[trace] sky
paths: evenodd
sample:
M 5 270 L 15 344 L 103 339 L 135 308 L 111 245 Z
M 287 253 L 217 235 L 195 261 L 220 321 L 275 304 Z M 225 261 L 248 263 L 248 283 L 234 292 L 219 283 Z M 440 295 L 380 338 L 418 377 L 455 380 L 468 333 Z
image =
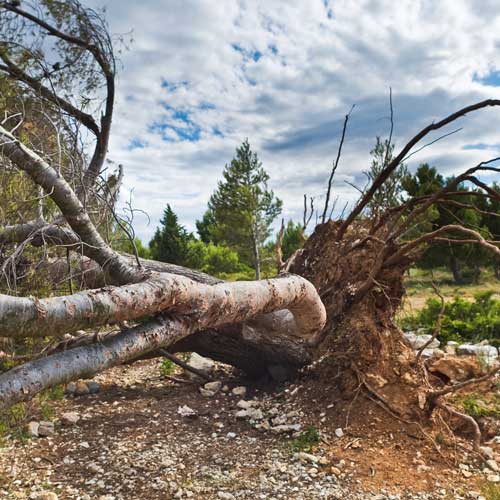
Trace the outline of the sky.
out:
M 333 187 L 333 197 L 339 196 L 338 208 L 355 201 L 358 193 L 350 184 L 363 188 L 376 136 L 387 137 L 390 127 L 389 92 L 392 88 L 396 151 L 422 127 L 464 106 L 486 98 L 500 98 L 500 4 L 495 0 L 388 1 L 268 0 L 106 0 L 107 16 L 112 32 L 133 40 L 121 54 L 116 104 L 109 158 L 124 165 L 125 177 L 121 197 L 122 206 L 130 200 L 135 210 L 134 226 L 139 237 L 148 242 L 168 202 L 188 230 L 195 231 L 195 220 L 201 217 L 225 165 L 230 162 L 236 149 L 246 137 L 271 176 L 269 185 L 283 202 L 283 218 L 301 220 L 304 194 L 315 197 L 315 206 L 322 211 L 328 177 L 337 149 L 345 114 L 355 105 L 348 126 L 343 152 Z M 411 171 L 428 161 L 446 176 L 500 154 L 500 109 L 489 109 L 464 118 L 441 132 L 463 129 L 414 155 L 407 164 Z M 103 6 L 98 0 L 90 0 L 86 5 Z

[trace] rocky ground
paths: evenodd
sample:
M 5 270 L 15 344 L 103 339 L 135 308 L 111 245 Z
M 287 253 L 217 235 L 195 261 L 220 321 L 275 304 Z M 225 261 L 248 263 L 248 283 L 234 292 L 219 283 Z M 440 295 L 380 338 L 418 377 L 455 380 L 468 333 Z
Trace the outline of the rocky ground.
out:
M 222 368 L 215 375 L 216 382 L 203 387 L 203 383 L 180 383 L 160 377 L 160 361 L 150 360 L 111 370 L 94 379 L 98 383 L 69 387 L 80 394 L 51 403 L 56 408 L 52 421 L 44 422 L 39 414 L 33 416 L 25 431 L 32 434 L 31 439 L 7 438 L 0 449 L 0 499 L 92 500 L 177 499 L 297 499 L 391 500 L 404 499 L 479 499 L 483 485 L 497 483 L 495 439 L 491 445 L 489 464 L 477 462 L 477 458 L 465 451 L 460 441 L 438 444 L 417 427 L 411 429 L 360 397 L 353 401 L 339 401 L 333 394 L 312 381 L 270 386 L 254 385 Z

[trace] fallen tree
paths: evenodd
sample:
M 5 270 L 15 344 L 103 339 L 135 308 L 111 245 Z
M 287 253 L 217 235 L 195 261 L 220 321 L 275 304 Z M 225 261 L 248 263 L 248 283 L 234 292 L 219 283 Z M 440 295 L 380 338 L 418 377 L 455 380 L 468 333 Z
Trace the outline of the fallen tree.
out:
M 57 297 L 19 297 L 14 294 L 0 296 L 0 335 L 9 338 L 56 338 L 83 328 L 88 329 L 132 320 L 136 325 L 100 338 L 90 335 L 74 345 L 28 362 L 0 375 L 0 408 L 30 398 L 46 387 L 91 375 L 114 365 L 153 355 L 165 348 L 171 352 L 194 351 L 240 368 L 257 377 L 268 372 L 290 373 L 317 360 L 329 359 L 323 370 L 347 395 L 362 387 L 367 394 L 391 413 L 405 419 L 428 418 L 436 408 L 445 408 L 441 393 L 436 394 L 424 363 L 412 352 L 393 320 L 404 294 L 403 275 L 432 241 L 447 241 L 451 244 L 476 243 L 499 258 L 499 244 L 460 222 L 433 231 L 418 230 L 434 205 L 459 198 L 461 182 L 469 182 L 477 187 L 477 196 L 499 200 L 500 194 L 476 177 L 483 172 L 498 172 L 494 158 L 474 166 L 431 195 L 416 197 L 369 217 L 365 209 L 387 179 L 428 135 L 470 113 L 500 104 L 500 100 L 487 100 L 468 106 L 420 130 L 382 170 L 349 213 L 337 221 L 327 219 L 333 178 L 340 159 L 340 149 L 329 180 L 322 224 L 318 225 L 301 250 L 283 264 L 278 248 L 279 264 L 286 271 L 276 279 L 250 282 L 226 283 L 202 273 L 167 264 L 147 261 L 115 251 L 100 232 L 95 213 L 115 213 L 102 174 L 112 119 L 114 94 L 114 59 L 109 34 L 101 17 L 71 0 L 64 22 L 54 23 L 55 12 L 21 8 L 14 3 L 0 2 L 2 34 L 0 71 L 57 114 L 68 130 L 87 128 L 95 137 L 93 154 L 77 175 L 70 169 L 55 168 L 47 158 L 33 150 L 15 130 L 0 125 L 0 152 L 3 168 L 15 168 L 28 176 L 44 193 L 39 200 L 42 205 L 48 197 L 58 210 L 47 221 L 42 208 L 38 218 L 0 227 L 0 245 L 14 250 L 8 261 L 14 265 L 25 247 L 61 247 L 74 255 L 81 273 L 93 275 L 87 283 L 108 285 Z M 17 62 L 20 34 L 26 34 L 26 25 L 43 39 L 49 35 L 71 48 L 67 53 L 84 61 L 89 72 L 102 80 L 106 95 L 100 121 L 59 91 L 65 83 L 44 85 L 47 75 L 33 75 Z M 37 62 L 48 68 L 48 62 L 32 50 Z M 65 262 L 55 260 L 59 272 L 65 273 Z M 346 116 L 341 145 L 346 133 Z M 67 65 L 68 78 L 74 76 Z

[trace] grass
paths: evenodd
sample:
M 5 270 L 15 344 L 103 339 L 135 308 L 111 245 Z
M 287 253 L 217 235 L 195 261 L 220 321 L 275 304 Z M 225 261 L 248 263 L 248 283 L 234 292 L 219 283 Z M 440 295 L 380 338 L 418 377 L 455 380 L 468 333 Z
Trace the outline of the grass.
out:
M 488 482 L 485 482 L 481 487 L 481 493 L 485 500 L 500 500 L 500 485 Z
M 302 452 L 304 451 L 309 452 L 319 443 L 320 439 L 319 431 L 314 427 L 310 426 L 296 438 L 290 442 L 290 447 L 293 452 Z
M 163 358 L 160 365 L 160 373 L 162 376 L 166 376 L 171 375 L 174 371 L 175 365 L 173 361 L 167 358 Z

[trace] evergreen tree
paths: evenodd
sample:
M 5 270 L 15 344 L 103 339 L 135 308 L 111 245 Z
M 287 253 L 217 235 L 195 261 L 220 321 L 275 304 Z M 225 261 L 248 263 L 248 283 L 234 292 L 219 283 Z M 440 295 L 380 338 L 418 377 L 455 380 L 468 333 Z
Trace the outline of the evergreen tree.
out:
M 160 227 L 157 228 L 153 237 L 149 244 L 152 258 L 161 261 L 179 265 L 184 265 L 187 259 L 188 247 L 189 242 L 193 236 L 187 232 L 184 227 L 179 224 L 177 216 L 168 203 L 160 223 Z
M 295 251 L 303 246 L 305 240 L 304 235 L 302 224 L 298 223 L 294 223 L 291 219 L 287 225 L 283 234 L 282 247 L 283 256 L 283 260 L 286 261 Z
M 369 203 L 368 207 L 371 216 L 375 216 L 383 212 L 388 208 L 398 205 L 402 199 L 402 191 L 401 181 L 408 174 L 406 165 L 401 164 L 388 178 L 379 188 Z M 393 160 L 394 144 L 390 144 L 388 140 L 383 141 L 377 136 L 375 147 L 370 153 L 373 157 L 371 166 L 369 171 L 365 172 L 370 182 L 374 181 L 385 167 Z
M 197 222 L 198 232 L 201 228 L 200 236 L 216 244 L 223 244 L 236 251 L 240 257 L 241 261 L 250 265 L 255 269 L 256 278 L 259 279 L 261 262 L 260 252 L 265 241 L 269 237 L 271 224 L 281 211 L 282 203 L 267 186 L 269 176 L 263 168 L 256 153 L 252 152 L 249 143 L 247 139 L 236 151 L 236 155 L 229 165 L 225 166 L 223 173 L 223 180 L 218 183 L 218 187 L 209 200 L 208 210 L 202 221 Z

